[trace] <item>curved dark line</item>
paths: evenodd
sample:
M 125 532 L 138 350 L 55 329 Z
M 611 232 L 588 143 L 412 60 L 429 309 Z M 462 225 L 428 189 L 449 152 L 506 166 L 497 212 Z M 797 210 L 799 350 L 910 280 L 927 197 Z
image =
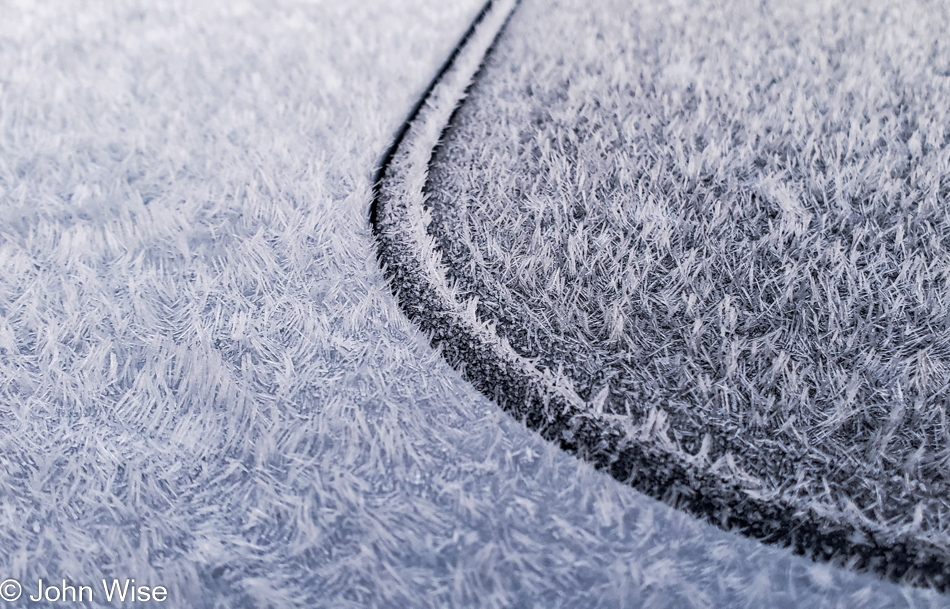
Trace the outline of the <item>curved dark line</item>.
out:
M 387 282 L 404 312 L 428 337 L 431 344 L 443 347 L 443 357 L 480 391 L 532 430 L 627 485 L 723 528 L 769 543 L 791 547 L 793 552 L 824 562 L 848 563 L 858 571 L 871 571 L 894 582 L 933 588 L 944 593 L 950 591 L 950 550 L 924 539 L 901 535 L 886 540 L 857 523 L 806 511 L 805 507 L 745 495 L 739 487 L 645 443 L 623 444 L 614 431 L 588 419 L 573 421 L 565 414 L 545 418 L 552 411 L 567 413 L 572 405 L 535 383 L 522 371 L 512 369 L 466 328 L 457 327 L 458 317 L 446 304 L 415 260 L 404 259 L 397 252 L 405 247 L 398 236 L 386 234 L 380 212 L 385 197 L 382 186 L 393 159 L 429 96 L 451 67 L 494 3 L 489 0 L 420 98 L 383 157 L 374 181 L 369 220 L 377 243 L 377 258 L 384 268 Z M 476 74 L 476 79 L 511 16 L 510 12 L 486 51 Z M 868 541 L 858 543 L 853 536 L 866 532 Z M 452 118 L 441 129 L 442 136 L 451 125 Z
M 495 0 L 487 0 L 448 57 L 430 82 L 397 131 L 392 143 L 382 156 L 373 180 L 373 194 L 370 209 L 370 221 L 374 234 L 377 234 L 378 218 L 378 203 L 380 196 L 380 185 L 385 173 L 395 154 L 406 135 L 410 126 L 417 117 L 425 102 L 430 96 L 434 89 L 453 65 L 464 47 L 473 35 L 493 4 Z M 490 46 L 485 56 L 492 50 Z

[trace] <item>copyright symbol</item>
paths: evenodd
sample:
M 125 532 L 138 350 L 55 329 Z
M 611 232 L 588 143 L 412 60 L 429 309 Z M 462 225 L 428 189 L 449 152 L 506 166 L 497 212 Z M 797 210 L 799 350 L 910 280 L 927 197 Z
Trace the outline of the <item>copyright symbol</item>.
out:
M 20 583 L 14 579 L 7 579 L 0 583 L 0 599 L 9 602 L 15 601 L 22 595 L 22 588 Z

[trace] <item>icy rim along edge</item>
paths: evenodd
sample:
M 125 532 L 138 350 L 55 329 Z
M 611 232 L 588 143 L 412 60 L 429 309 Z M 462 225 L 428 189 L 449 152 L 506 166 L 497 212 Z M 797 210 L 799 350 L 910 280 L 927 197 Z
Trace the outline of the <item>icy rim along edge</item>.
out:
M 924 538 L 894 532 L 848 520 L 843 512 L 829 514 L 750 490 L 703 467 L 701 461 L 672 445 L 662 430 L 645 421 L 632 431 L 594 416 L 566 379 L 538 368 L 515 352 L 490 324 L 476 318 L 474 301 L 463 301 L 449 283 L 439 249 L 426 231 L 428 220 L 423 191 L 433 153 L 520 0 L 489 0 L 421 97 L 380 162 L 370 208 L 370 222 L 378 246 L 378 260 L 402 309 L 468 382 L 542 436 L 638 490 L 719 526 L 766 542 L 790 547 L 799 554 L 875 573 L 893 581 L 934 588 L 942 592 L 950 591 L 950 551 Z

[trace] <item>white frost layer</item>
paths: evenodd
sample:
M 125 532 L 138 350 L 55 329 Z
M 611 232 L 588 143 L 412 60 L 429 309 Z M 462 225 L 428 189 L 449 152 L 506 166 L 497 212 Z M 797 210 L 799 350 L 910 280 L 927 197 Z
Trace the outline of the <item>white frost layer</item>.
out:
M 111 574 L 170 587 L 170 607 L 708 606 L 941 606 L 945 599 L 812 563 L 712 529 L 637 494 L 535 437 L 475 393 L 428 348 L 403 318 L 378 270 L 366 217 L 374 162 L 426 82 L 478 9 L 477 3 L 404 2 L 155 2 L 67 0 L 54 3 L 5 2 L 0 11 L 0 577 L 94 582 Z

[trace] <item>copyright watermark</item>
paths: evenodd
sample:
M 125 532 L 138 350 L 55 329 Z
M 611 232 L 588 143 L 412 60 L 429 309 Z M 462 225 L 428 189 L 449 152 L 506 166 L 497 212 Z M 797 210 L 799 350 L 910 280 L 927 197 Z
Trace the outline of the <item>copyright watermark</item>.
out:
M 143 585 L 130 578 L 101 579 L 97 584 L 73 584 L 64 579 L 57 583 L 40 579 L 26 591 L 19 580 L 8 578 L 0 582 L 0 601 L 10 603 L 20 600 L 31 602 L 76 603 L 88 603 L 98 598 L 107 602 L 164 602 L 168 597 L 168 589 L 162 585 Z
M 22 586 L 16 579 L 7 579 L 0 583 L 0 597 L 3 601 L 12 602 L 18 600 L 22 594 Z

